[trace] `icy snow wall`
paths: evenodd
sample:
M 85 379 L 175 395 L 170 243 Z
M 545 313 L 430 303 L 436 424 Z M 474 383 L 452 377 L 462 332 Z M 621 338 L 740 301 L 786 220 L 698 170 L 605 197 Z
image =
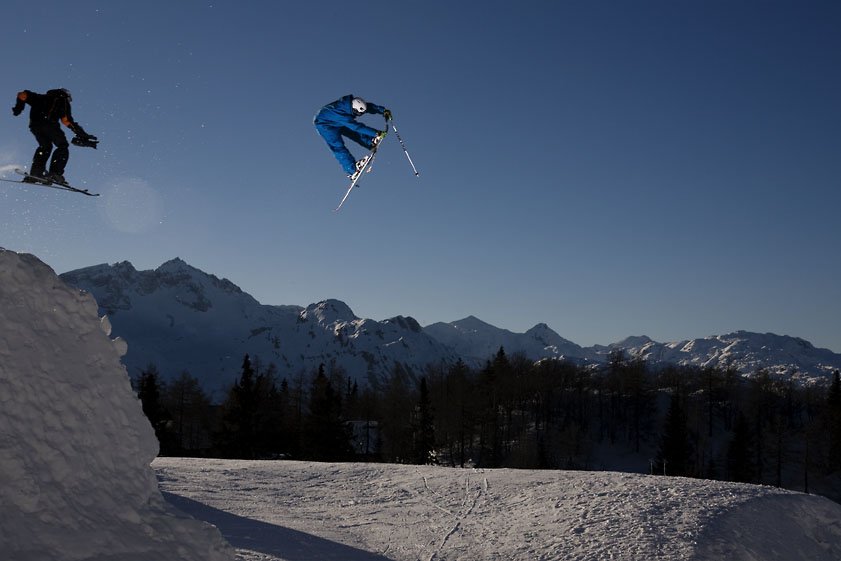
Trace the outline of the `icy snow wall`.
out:
M 33 256 L 0 249 L 0 558 L 17 561 L 74 561 L 78 560 L 117 561 L 218 561 L 234 559 L 233 551 L 214 527 L 182 515 L 163 500 L 150 464 L 157 454 L 158 443 L 120 361 L 127 344 L 109 338 L 110 330 L 106 317 L 100 320 L 93 297 L 66 286 L 50 268 Z

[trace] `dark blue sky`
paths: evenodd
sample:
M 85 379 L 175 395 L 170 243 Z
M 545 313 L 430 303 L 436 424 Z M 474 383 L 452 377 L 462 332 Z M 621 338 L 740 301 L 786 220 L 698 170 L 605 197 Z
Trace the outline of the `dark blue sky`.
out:
M 73 92 L 76 119 L 102 141 L 98 151 L 73 148 L 67 178 L 104 194 L 99 200 L 0 184 L 0 246 L 35 253 L 60 272 L 97 263 L 129 260 L 139 268 L 154 268 L 172 256 L 236 283 L 263 303 L 304 305 L 326 298 L 340 298 L 362 317 L 414 316 L 423 324 L 472 316 L 520 332 L 541 321 L 579 344 L 608 343 L 634 333 L 668 341 L 745 329 L 799 336 L 841 352 L 841 4 L 835 1 L 393 2 L 121 2 L 91 1 L 31 3 L 14 0 L 4 4 L 5 95 L 11 108 L 16 90 L 67 87 Z M 345 188 L 344 175 L 311 124 L 318 107 L 350 92 L 388 106 L 422 176 L 415 178 L 396 140 L 389 136 L 371 174 L 338 215 L 331 212 Z M 8 113 L 0 130 L 0 167 L 28 165 L 35 145 L 24 120 Z

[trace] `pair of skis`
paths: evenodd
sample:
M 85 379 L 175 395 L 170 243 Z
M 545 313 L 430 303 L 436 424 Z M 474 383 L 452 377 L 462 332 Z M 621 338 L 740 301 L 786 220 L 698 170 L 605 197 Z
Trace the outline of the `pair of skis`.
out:
M 372 164 L 379 146 L 385 138 L 383 138 L 371 151 L 366 158 L 361 168 L 357 170 L 352 179 L 352 181 L 346 192 L 342 198 L 338 206 L 333 211 L 335 212 L 339 211 L 349 196 L 354 187 L 356 187 L 363 173 L 367 173 L 373 170 Z
M 19 169 L 15 169 L 15 172 L 25 177 L 30 179 L 30 181 L 22 180 L 17 180 L 2 178 L 0 180 L 15 183 L 34 186 L 51 188 L 59 190 L 63 190 L 90 196 L 99 196 L 99 193 L 92 193 L 87 190 L 74 187 L 66 183 L 62 183 L 54 182 L 42 179 L 42 178 L 30 175 L 26 171 Z
M 372 163 L 380 146 L 385 139 L 383 137 L 378 144 L 373 147 L 361 169 L 358 170 L 346 192 L 342 198 L 339 204 L 334 210 L 335 213 L 340 210 L 352 191 L 357 185 L 363 173 L 371 172 L 372 168 Z M 419 173 L 416 168 L 394 123 L 386 120 L 386 131 L 388 131 L 388 125 L 390 124 L 413 170 L 416 177 L 418 177 Z

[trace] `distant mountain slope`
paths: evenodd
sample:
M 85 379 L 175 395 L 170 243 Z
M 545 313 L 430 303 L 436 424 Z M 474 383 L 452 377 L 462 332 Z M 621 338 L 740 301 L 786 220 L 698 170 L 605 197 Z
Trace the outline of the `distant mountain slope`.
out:
M 668 343 L 659 343 L 650 340 L 639 345 L 627 348 L 629 353 L 653 363 L 663 363 L 700 366 L 730 367 L 744 373 L 755 372 L 762 368 L 778 374 L 792 374 L 803 379 L 827 377 L 834 369 L 841 369 L 841 355 L 826 349 L 820 349 L 800 338 L 769 333 L 762 334 L 743 331 L 728 334 Z
M 423 328 L 412 318 L 400 316 L 382 321 L 358 318 L 344 302 L 329 299 L 304 307 L 263 305 L 229 281 L 207 274 L 176 258 L 151 271 L 138 271 L 128 262 L 88 267 L 60 275 L 65 282 L 93 293 L 103 314 L 109 314 L 115 334 L 127 340 L 130 348 L 123 360 L 132 376 L 152 362 L 165 377 L 173 377 L 187 369 L 216 397 L 238 377 L 244 353 L 278 365 L 281 375 L 292 376 L 316 370 L 321 363 L 338 365 L 359 382 L 377 386 L 397 365 L 417 376 L 430 364 L 451 364 L 460 357 L 477 368 L 503 347 L 508 354 L 523 353 L 530 359 L 561 358 L 587 364 L 605 363 L 611 351 L 619 349 L 657 365 L 670 364 L 730 367 L 749 374 L 763 367 L 773 372 L 795 373 L 803 379 L 824 378 L 841 365 L 841 356 L 826 349 L 818 349 L 800 338 L 743 331 L 680 342 L 660 343 L 641 335 L 605 346 L 582 347 L 566 339 L 541 322 L 522 334 L 498 328 L 472 316 L 449 323 L 435 323 Z
M 434 323 L 424 328 L 425 332 L 441 342 L 453 348 L 464 360 L 473 364 L 480 364 L 491 357 L 502 347 L 509 353 L 520 352 L 533 359 L 548 358 L 597 359 L 596 354 L 574 343 L 563 338 L 543 323 L 536 325 L 524 333 L 516 333 L 488 324 L 473 316 L 469 316 L 463 319 L 449 323 Z
M 327 300 L 305 307 L 263 305 L 229 281 L 203 272 L 178 259 L 172 259 L 153 271 L 138 271 L 128 262 L 84 268 L 60 275 L 66 283 L 93 293 L 103 314 L 108 314 L 115 334 L 125 339 L 130 345 L 124 361 L 131 375 L 135 375 L 152 362 L 165 377 L 173 377 L 186 369 L 219 399 L 223 390 L 238 377 L 244 353 L 276 364 L 284 376 L 313 371 L 322 363 L 335 363 L 361 382 L 378 385 L 397 365 L 419 375 L 428 363 L 453 362 L 457 358 L 451 350 L 424 333 L 414 319 L 399 316 L 381 322 L 357 318 L 347 305 L 337 300 Z
M 687 366 L 732 368 L 747 375 L 763 368 L 773 373 L 794 375 L 801 380 L 826 378 L 836 369 L 841 369 L 841 355 L 826 349 L 820 349 L 800 338 L 767 333 L 763 334 L 741 331 L 729 334 L 675 342 L 659 343 L 645 336 L 634 336 L 606 346 L 581 347 L 563 338 L 544 324 L 539 324 L 524 333 L 515 333 L 494 326 L 471 316 L 451 323 L 436 323 L 426 327 L 425 332 L 455 349 L 465 360 L 481 363 L 503 346 L 508 353 L 522 352 L 532 359 L 559 358 L 592 363 L 606 362 L 611 351 L 622 350 L 630 357 L 640 357 L 654 366 L 672 364 Z

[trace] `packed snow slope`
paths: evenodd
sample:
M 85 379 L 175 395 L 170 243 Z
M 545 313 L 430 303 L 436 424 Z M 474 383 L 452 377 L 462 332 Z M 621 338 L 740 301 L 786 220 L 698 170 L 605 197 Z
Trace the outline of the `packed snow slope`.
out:
M 286 461 L 246 461 L 158 458 L 153 464 L 170 501 L 198 518 L 214 522 L 245 561 L 421 561 L 612 561 L 836 561 L 841 558 L 841 505 L 824 498 L 755 485 L 607 472 L 513 470 L 507 469 L 479 470 L 380 464 L 339 464 Z
M 125 341 L 110 338 L 108 320 L 99 318 L 94 298 L 64 284 L 50 268 L 32 256 L 0 249 L 0 559 L 12 561 L 191 561 L 221 561 L 233 559 L 233 551 L 213 526 L 185 517 L 163 499 L 150 464 L 158 452 L 158 443 L 134 393 L 120 359 L 126 348 Z

